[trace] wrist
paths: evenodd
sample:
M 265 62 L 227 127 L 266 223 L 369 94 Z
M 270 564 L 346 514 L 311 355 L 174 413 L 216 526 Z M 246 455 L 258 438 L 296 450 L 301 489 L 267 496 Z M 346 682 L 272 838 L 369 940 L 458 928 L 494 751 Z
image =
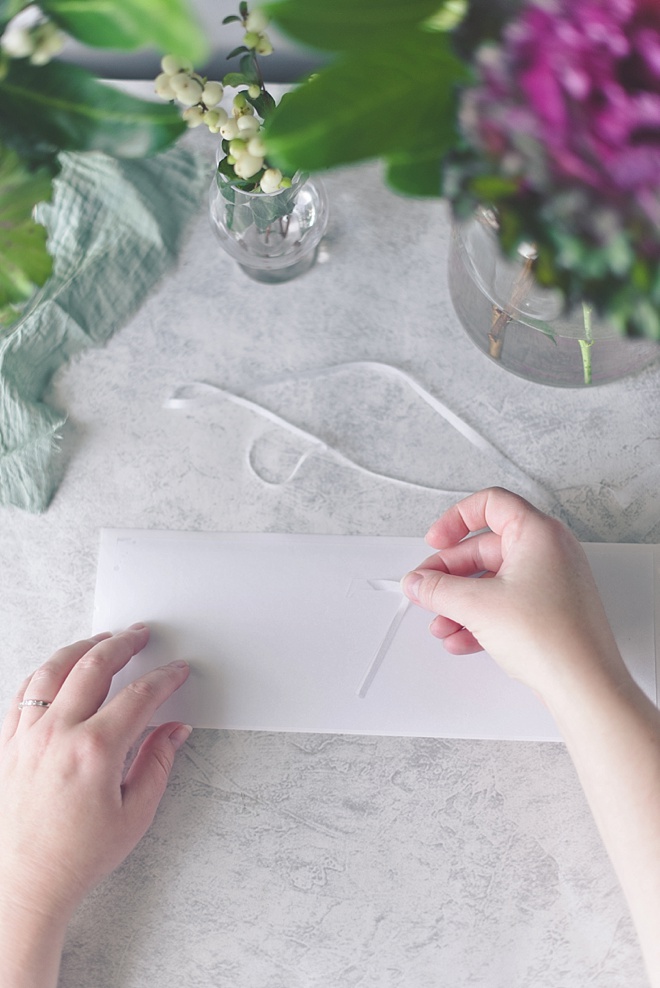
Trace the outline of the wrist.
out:
M 26 906 L 16 897 L 12 897 L 5 888 L 0 895 L 0 983 L 3 988 L 56 988 L 59 969 L 68 920 L 68 916 Z
M 635 705 L 646 698 L 633 679 L 615 647 L 604 655 L 588 652 L 583 656 L 575 655 L 542 691 L 542 697 L 564 737 L 573 733 L 574 728 L 582 731 L 593 717 L 597 722 L 611 717 L 615 709 L 625 706 Z

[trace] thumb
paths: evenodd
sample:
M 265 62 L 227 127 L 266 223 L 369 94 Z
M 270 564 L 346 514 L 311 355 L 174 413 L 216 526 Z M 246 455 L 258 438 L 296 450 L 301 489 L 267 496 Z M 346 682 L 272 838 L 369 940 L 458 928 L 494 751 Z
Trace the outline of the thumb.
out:
M 176 752 L 187 740 L 192 730 L 191 726 L 178 723 L 169 723 L 156 728 L 144 741 L 127 774 L 123 786 L 124 804 L 133 809 L 140 816 L 144 816 L 144 829 L 148 827 L 164 794 L 174 761 Z
M 497 581 L 490 579 L 479 579 L 457 576 L 433 569 L 418 569 L 406 575 L 401 584 L 403 591 L 411 601 L 432 612 L 454 621 L 457 625 L 468 628 L 472 632 L 483 617 L 487 596 L 493 592 Z

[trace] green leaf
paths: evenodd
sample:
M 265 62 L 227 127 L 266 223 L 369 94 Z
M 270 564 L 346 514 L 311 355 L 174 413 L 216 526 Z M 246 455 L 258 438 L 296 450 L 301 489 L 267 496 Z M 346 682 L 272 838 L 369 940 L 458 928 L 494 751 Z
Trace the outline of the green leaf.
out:
M 129 50 L 151 45 L 163 51 L 190 58 L 193 62 L 204 61 L 208 54 L 208 45 L 205 36 L 190 10 L 185 0 L 42 0 L 40 6 L 59 26 L 81 42 L 96 47 Z
M 520 183 L 519 179 L 506 177 L 499 175 L 481 175 L 474 178 L 469 186 L 471 190 L 479 200 L 486 202 L 496 202 L 501 198 L 516 194 Z
M 397 192 L 410 196 L 439 197 L 441 193 L 443 155 L 433 151 L 416 155 L 412 153 L 408 155 L 399 155 L 388 160 L 386 176 L 388 184 Z
M 525 314 L 521 319 L 522 322 L 538 330 L 548 337 L 557 346 L 556 334 L 555 330 L 549 322 L 534 318 Z
M 454 139 L 456 111 L 456 84 L 469 78 L 468 70 L 453 53 L 447 35 L 416 30 L 399 36 L 393 50 L 379 46 L 346 55 L 281 101 L 269 120 L 266 130 L 267 157 L 285 172 L 291 173 L 299 169 L 311 171 L 374 157 L 407 154 L 413 148 L 416 156 L 443 152 Z
M 242 72 L 230 72 L 224 75 L 222 82 L 224 86 L 236 87 L 249 84 Z
M 241 22 L 241 18 L 237 15 L 228 15 L 220 22 L 224 25 L 234 22 Z
M 339 51 L 349 49 L 361 50 L 383 38 L 392 39 L 394 47 L 399 36 L 438 12 L 445 5 L 437 0 L 282 0 L 264 7 L 275 23 L 289 35 L 304 43 L 323 50 Z
M 15 153 L 10 149 L 0 146 L 0 324 L 12 321 L 16 315 L 15 304 L 26 301 L 32 294 L 35 288 L 44 283 L 51 274 L 52 260 L 46 248 L 47 230 L 32 220 L 32 210 L 36 203 L 50 199 L 52 192 L 52 174 L 45 170 L 31 173 L 26 170 Z
M 17 135 L 18 141 L 32 143 L 35 149 L 100 150 L 117 157 L 142 157 L 161 150 L 169 145 L 187 128 L 176 107 L 141 100 L 99 83 L 90 73 L 78 67 L 55 61 L 40 67 L 31 66 L 27 60 L 13 60 L 8 74 L 0 83 L 0 134 L 6 143 L 13 143 L 13 135 Z
M 250 206 L 246 204 L 238 204 L 227 207 L 226 216 L 227 227 L 238 235 L 245 233 L 249 227 L 253 225 L 253 216 Z
M 240 54 L 250 53 L 250 49 L 243 45 L 242 45 L 235 48 L 227 55 L 227 59 L 230 59 Z
M 247 95 L 246 97 L 248 101 L 255 109 L 258 115 L 264 120 L 268 118 L 276 108 L 276 103 L 273 97 L 267 91 L 262 91 L 259 96 L 254 98 Z
M 257 195 L 250 201 L 255 225 L 260 232 L 265 232 L 276 220 L 284 218 L 290 214 L 294 208 L 296 196 L 299 190 L 295 188 L 279 191 L 276 195 Z
M 248 53 L 241 58 L 239 63 L 241 72 L 245 75 L 246 79 L 249 84 L 255 83 L 259 83 L 259 76 L 255 62 L 254 52 L 248 49 Z

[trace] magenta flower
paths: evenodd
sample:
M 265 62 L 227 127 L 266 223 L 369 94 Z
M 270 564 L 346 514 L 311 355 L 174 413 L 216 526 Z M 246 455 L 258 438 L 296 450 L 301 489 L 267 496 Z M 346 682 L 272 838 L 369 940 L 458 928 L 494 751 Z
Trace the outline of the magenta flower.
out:
M 660 0 L 532 0 L 506 29 L 500 46 L 482 49 L 478 61 L 480 84 L 464 93 L 460 117 L 466 137 L 479 149 L 498 161 L 501 173 L 520 178 L 520 188 L 546 195 L 578 188 L 588 195 L 588 201 L 615 211 L 624 227 L 639 218 L 645 226 L 660 227 Z

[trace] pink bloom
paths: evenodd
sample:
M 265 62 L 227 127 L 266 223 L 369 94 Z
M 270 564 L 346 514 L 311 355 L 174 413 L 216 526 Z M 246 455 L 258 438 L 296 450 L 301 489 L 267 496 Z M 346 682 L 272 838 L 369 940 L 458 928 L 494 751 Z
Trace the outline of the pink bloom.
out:
M 655 224 L 660 221 L 660 0 L 530 0 L 505 32 L 500 47 L 484 51 L 479 60 L 480 84 L 465 93 L 461 112 L 464 132 L 473 145 L 510 167 L 513 161 L 522 186 L 544 195 L 581 185 L 593 200 L 615 208 L 625 221 L 636 211 Z

